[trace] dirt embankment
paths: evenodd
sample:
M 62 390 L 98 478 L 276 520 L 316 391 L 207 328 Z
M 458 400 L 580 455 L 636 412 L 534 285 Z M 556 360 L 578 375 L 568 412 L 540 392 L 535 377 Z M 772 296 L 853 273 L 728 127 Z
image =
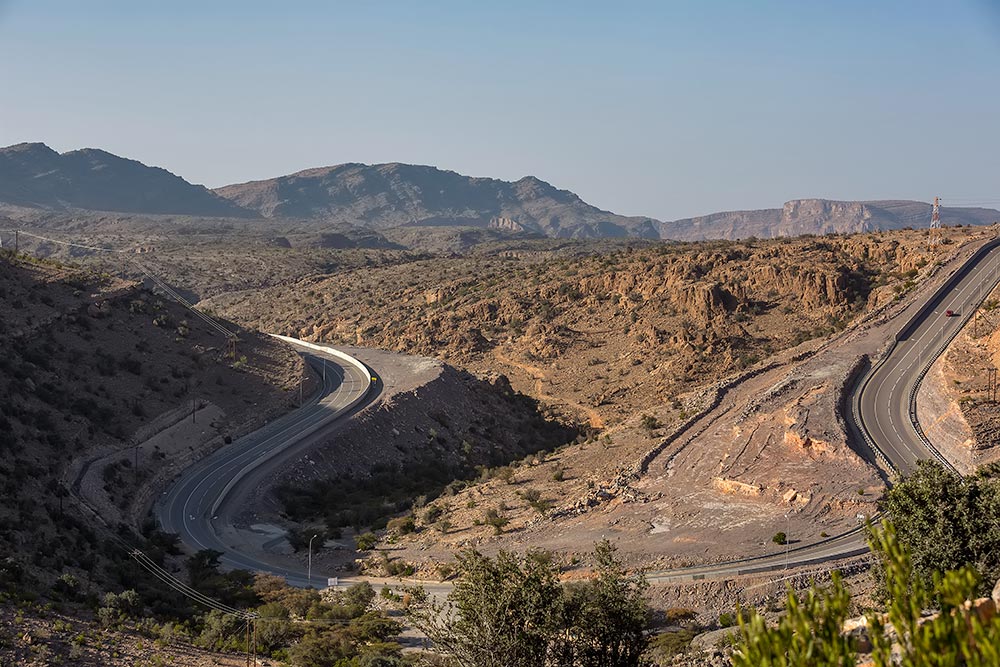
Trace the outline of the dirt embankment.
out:
M 577 437 L 575 427 L 561 423 L 533 399 L 513 391 L 503 375 L 479 377 L 431 359 L 353 348 L 344 349 L 369 364 L 386 386 L 379 400 L 325 435 L 317 437 L 298 458 L 292 459 L 253 492 L 240 523 L 246 526 L 268 523 L 296 527 L 286 519 L 289 514 L 309 525 L 323 525 L 325 515 L 356 509 L 323 503 L 324 490 L 337 483 L 381 485 L 395 471 L 424 480 L 427 494 L 435 495 L 451 481 L 477 475 L 477 471 L 558 446 Z

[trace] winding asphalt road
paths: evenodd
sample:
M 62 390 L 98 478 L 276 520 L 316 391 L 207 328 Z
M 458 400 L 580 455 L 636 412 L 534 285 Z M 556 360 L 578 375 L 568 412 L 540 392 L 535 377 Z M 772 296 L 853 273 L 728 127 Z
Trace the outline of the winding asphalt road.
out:
M 1000 246 L 988 249 L 978 260 L 962 267 L 927 303 L 918 316 L 901 330 L 891 351 L 865 378 L 856 394 L 853 408 L 855 419 L 869 445 L 873 444 L 897 472 L 905 476 L 915 469 L 918 460 L 933 457 L 951 467 L 924 435 L 916 419 L 915 394 L 926 371 L 957 334 L 996 284 L 1000 273 Z
M 913 396 L 928 367 L 963 326 L 1000 277 L 1000 240 L 989 243 L 956 271 L 901 330 L 888 354 L 860 380 L 853 392 L 848 420 L 852 432 L 888 467 L 904 475 L 912 471 L 920 459 L 935 457 L 945 462 L 922 433 L 915 417 Z M 308 357 L 314 366 L 327 358 L 326 384 L 308 404 L 269 426 L 238 441 L 189 468 L 157 504 L 156 511 L 164 531 L 179 533 L 183 542 L 196 549 L 210 548 L 223 552 L 222 562 L 228 566 L 278 574 L 295 586 L 324 585 L 325 577 L 314 577 L 311 583 L 303 572 L 278 567 L 241 552 L 220 537 L 235 511 L 226 502 L 246 472 L 289 450 L 306 435 L 357 409 L 371 390 L 368 376 L 313 349 Z M 737 576 L 803 566 L 863 554 L 868 550 L 860 527 L 818 542 L 770 555 L 715 564 L 648 573 L 650 583 L 667 583 Z
M 848 425 L 856 445 L 868 448 L 890 469 L 905 475 L 914 470 L 918 460 L 934 458 L 951 467 L 926 438 L 916 419 L 914 397 L 927 369 L 944 350 L 1000 279 L 1000 240 L 987 243 L 954 273 L 929 299 L 913 318 L 902 327 L 888 353 L 857 384 L 850 398 L 851 409 L 847 416 Z M 868 549 L 862 529 L 858 527 L 845 533 L 782 553 L 697 567 L 682 568 L 651 573 L 647 578 L 654 583 L 666 583 L 726 577 L 771 571 L 840 559 L 865 553 Z
M 259 430 L 233 442 L 185 470 L 155 505 L 154 511 L 164 531 L 178 534 L 184 543 L 195 550 L 212 549 L 224 553 L 220 560 L 227 567 L 269 572 L 285 577 L 291 585 L 306 586 L 310 583 L 306 573 L 276 566 L 239 551 L 223 538 L 240 508 L 234 505 L 242 484 L 252 484 L 251 473 L 264 464 L 294 454 L 294 445 L 310 434 L 359 409 L 377 395 L 380 388 L 378 379 L 331 354 L 326 354 L 311 346 L 302 354 L 325 381 L 320 389 L 300 408 Z M 327 579 L 314 576 L 313 583 L 325 585 Z

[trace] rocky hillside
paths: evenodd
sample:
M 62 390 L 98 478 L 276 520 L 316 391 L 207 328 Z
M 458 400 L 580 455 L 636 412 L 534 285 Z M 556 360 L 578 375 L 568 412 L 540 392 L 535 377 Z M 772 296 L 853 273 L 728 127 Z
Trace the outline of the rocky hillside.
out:
M 808 234 L 853 233 L 928 227 L 931 215 L 931 204 L 914 201 L 835 201 L 819 199 L 803 199 L 786 202 L 782 208 L 723 212 L 697 217 L 661 223 L 659 230 L 662 238 L 681 240 L 727 239 L 788 237 Z M 1000 221 L 1000 211 L 982 208 L 941 207 L 942 224 L 946 226 L 967 225 L 986 225 Z
M 311 169 L 273 179 L 227 186 L 214 191 L 241 207 L 253 210 L 269 218 L 313 219 L 324 223 L 343 222 L 379 229 L 407 226 L 459 226 L 496 229 L 511 232 L 532 232 L 554 237 L 611 237 L 638 236 L 656 238 L 657 221 L 647 218 L 633 218 L 616 215 L 589 205 L 572 192 L 558 189 L 530 175 L 513 183 L 490 178 L 473 178 L 433 167 L 395 163 L 375 165 L 350 163 L 329 167 Z
M 834 331 L 871 306 L 892 299 L 930 258 L 922 231 L 885 236 L 867 235 L 834 238 L 688 244 L 573 244 L 553 250 L 549 241 L 469 256 L 396 257 L 394 262 L 333 270 L 327 274 L 264 289 L 218 295 L 205 305 L 258 328 L 306 338 L 434 356 L 475 371 L 496 371 L 509 375 L 516 389 L 564 407 L 596 424 L 620 420 L 639 409 L 671 402 L 679 392 L 748 366 L 773 352 Z
M 0 148 L 0 203 L 21 207 L 49 209 L 78 209 L 155 214 L 180 214 L 213 217 L 249 217 L 253 215 L 199 185 L 194 185 L 163 169 L 120 157 L 98 149 L 87 148 L 60 154 L 42 143 L 24 143 Z
M 105 545 L 97 524 L 78 499 L 73 471 L 97 451 L 116 451 L 120 457 L 101 471 L 106 490 L 116 492 L 142 482 L 147 471 L 133 469 L 134 446 L 161 416 L 180 409 L 185 416 L 194 399 L 213 404 L 219 410 L 210 428 L 237 435 L 248 422 L 270 418 L 288 409 L 303 366 L 297 355 L 267 337 L 242 333 L 239 360 L 225 358 L 225 340 L 183 308 L 137 286 L 87 274 L 72 268 L 0 254 L 0 477 L 0 554 L 17 554 L 3 566 L 10 569 L 14 561 L 26 579 L 19 582 L 36 593 L 61 574 L 71 574 L 96 586 L 118 581 L 123 573 L 107 559 L 124 555 Z M 173 463 L 167 453 L 158 451 L 152 460 L 164 467 Z

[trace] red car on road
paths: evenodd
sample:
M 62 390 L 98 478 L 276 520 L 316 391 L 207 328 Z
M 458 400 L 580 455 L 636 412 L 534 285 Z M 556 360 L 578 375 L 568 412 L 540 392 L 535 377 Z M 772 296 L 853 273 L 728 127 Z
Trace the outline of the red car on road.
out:
M 958 313 L 953 310 L 949 309 L 945 312 L 946 317 L 952 317 L 957 315 Z

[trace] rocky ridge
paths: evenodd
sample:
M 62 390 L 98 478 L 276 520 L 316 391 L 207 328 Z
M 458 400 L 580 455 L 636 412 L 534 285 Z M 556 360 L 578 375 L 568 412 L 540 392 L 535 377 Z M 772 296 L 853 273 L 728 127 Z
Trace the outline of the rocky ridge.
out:
M 931 205 L 923 202 L 899 200 L 861 201 L 839 201 L 820 199 L 799 199 L 786 202 L 782 208 L 723 212 L 662 223 L 659 228 L 661 238 L 689 241 L 709 239 L 728 239 L 789 237 L 810 234 L 849 234 L 903 229 L 909 227 L 916 229 L 928 227 L 931 215 Z M 943 206 L 941 210 L 942 224 L 946 226 L 967 225 L 988 225 L 1000 221 L 1000 212 L 986 208 Z
M 213 217 L 252 217 L 251 213 L 214 194 L 202 186 L 194 185 L 163 169 L 120 157 L 99 149 L 86 148 L 60 154 L 42 143 L 22 143 L 0 149 L 0 202 L 21 207 L 57 210 L 76 209 L 152 214 L 180 214 Z

